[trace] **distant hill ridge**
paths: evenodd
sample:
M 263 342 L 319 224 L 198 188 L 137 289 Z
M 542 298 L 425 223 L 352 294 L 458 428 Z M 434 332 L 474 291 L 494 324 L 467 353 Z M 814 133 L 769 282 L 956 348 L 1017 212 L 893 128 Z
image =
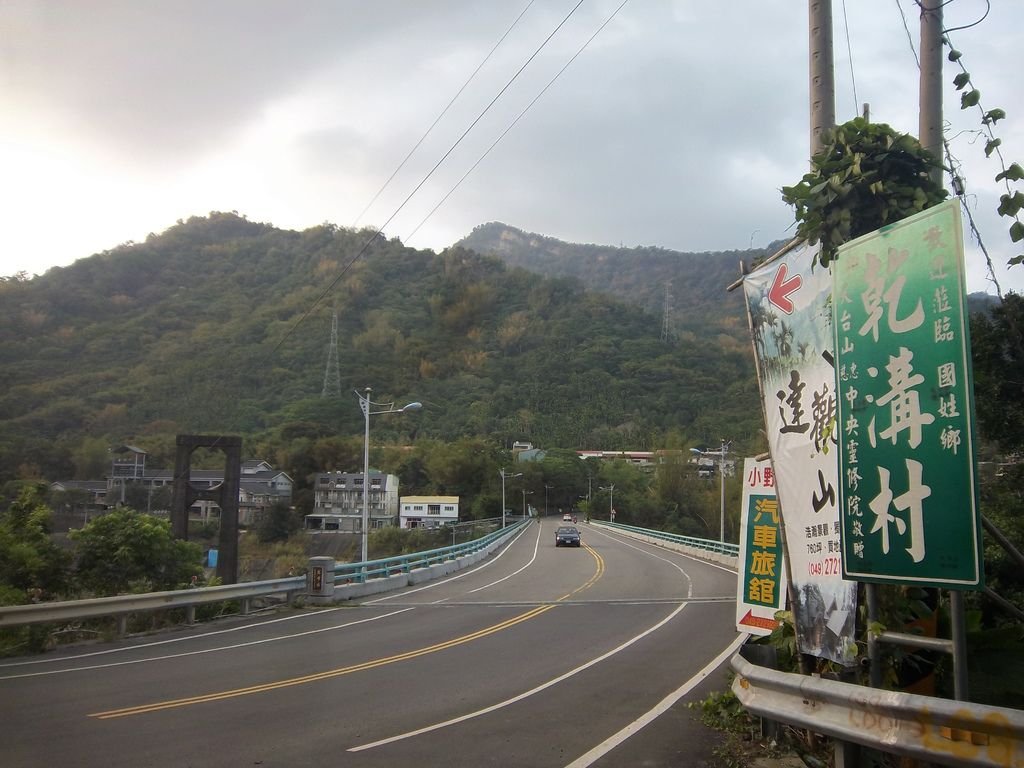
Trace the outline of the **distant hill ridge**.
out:
M 760 418 L 751 357 L 737 297 L 725 295 L 722 277 L 710 278 L 711 306 L 731 302 L 734 326 L 705 327 L 667 342 L 661 336 L 660 307 L 652 314 L 604 294 L 587 291 L 581 278 L 539 276 L 458 246 L 437 254 L 378 237 L 355 262 L 371 234 L 326 224 L 300 231 L 283 230 L 226 212 L 186 220 L 140 243 L 127 243 L 32 279 L 0 282 L 0 482 L 17 477 L 72 478 L 90 451 L 122 443 L 144 444 L 152 454 L 172 458 L 176 433 L 239 434 L 263 457 L 289 456 L 302 442 L 362 433 L 363 421 L 351 392 L 370 386 L 378 400 L 416 399 L 425 405 L 417 417 L 381 419 L 373 426 L 378 440 L 476 436 L 502 446 L 518 438 L 561 448 L 641 449 L 661 443 L 668 432 L 695 441 L 723 430 L 756 437 Z M 338 397 L 322 397 L 333 312 L 338 316 Z M 606 270 L 617 296 L 632 281 L 649 281 L 646 269 Z M 665 294 L 651 282 L 652 295 Z
M 491 222 L 477 227 L 457 245 L 500 259 L 508 265 L 550 276 L 576 278 L 589 290 L 604 292 L 636 305 L 653 314 L 663 314 L 666 300 L 666 286 L 671 280 L 670 291 L 677 328 L 695 330 L 725 317 L 727 326 L 734 329 L 737 319 L 746 327 L 741 291 L 726 292 L 726 288 L 740 278 L 740 261 L 749 269 L 756 262 L 776 252 L 785 241 L 771 242 L 766 248 L 715 252 L 681 252 L 654 246 L 622 247 L 603 245 L 570 243 L 498 222 Z M 987 312 L 999 303 L 998 297 L 982 292 L 968 295 L 970 312 Z
M 662 315 L 669 295 L 678 328 L 695 330 L 726 317 L 726 326 L 734 328 L 737 322 L 746 323 L 740 291 L 727 292 L 726 288 L 740 278 L 740 261 L 750 265 L 770 252 L 765 249 L 697 253 L 676 251 L 653 246 L 629 248 L 604 245 L 569 243 L 539 234 L 527 232 L 499 222 L 491 222 L 477 227 L 457 244 L 482 254 L 497 257 L 507 264 L 550 276 L 576 278 L 589 290 L 604 292 L 639 306 L 651 314 Z

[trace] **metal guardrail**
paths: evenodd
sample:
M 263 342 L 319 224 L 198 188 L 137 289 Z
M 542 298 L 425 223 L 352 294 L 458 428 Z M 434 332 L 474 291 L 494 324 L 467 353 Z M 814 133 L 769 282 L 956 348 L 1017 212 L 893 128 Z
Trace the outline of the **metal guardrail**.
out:
M 104 617 L 118 618 L 120 634 L 124 633 L 127 618 L 130 614 L 185 607 L 189 624 L 194 620 L 194 608 L 199 605 L 235 600 L 243 601 L 243 613 L 248 613 L 248 602 L 254 598 L 283 595 L 288 600 L 309 590 L 305 575 L 280 579 L 140 594 L 0 607 L 0 629 L 43 623 L 56 623 Z M 338 564 L 335 568 L 335 583 L 347 583 L 385 577 L 401 572 L 408 572 L 475 553 L 520 529 L 527 521 L 522 521 L 470 542 L 448 547 L 361 563 Z
M 421 568 L 457 559 L 480 551 L 511 531 L 518 530 L 525 522 L 525 518 L 520 521 L 474 540 L 460 544 L 404 555 L 395 556 L 368 561 L 364 563 L 335 563 L 334 573 L 336 585 L 365 581 L 372 578 L 384 578 L 399 573 L 407 573 L 416 568 Z
M 690 537 L 606 521 L 591 520 L 593 522 L 616 529 L 626 531 L 704 551 L 738 558 L 739 552 L 738 544 Z
M 851 745 L 860 745 L 885 753 L 952 766 L 999 766 L 1005 768 L 1024 765 L 1024 711 L 886 690 L 774 670 L 756 665 L 737 654 L 729 662 L 736 675 L 731 688 L 740 702 L 749 711 L 768 720 L 785 723 L 829 736 L 836 741 L 837 765 L 854 763 L 840 760 L 840 751 Z
M 181 590 L 55 602 L 47 602 L 29 605 L 7 606 L 0 608 L 0 628 L 55 622 L 63 622 L 102 617 L 120 617 L 135 613 L 175 608 L 193 608 L 198 605 L 234 600 L 246 601 L 256 597 L 297 594 L 306 591 L 306 581 L 304 576 L 281 579 Z

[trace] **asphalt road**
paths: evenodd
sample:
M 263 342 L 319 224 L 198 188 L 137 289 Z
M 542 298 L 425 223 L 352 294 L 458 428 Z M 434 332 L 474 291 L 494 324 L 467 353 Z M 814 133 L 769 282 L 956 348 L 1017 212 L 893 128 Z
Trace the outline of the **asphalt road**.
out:
M 555 520 L 533 524 L 499 554 L 454 576 L 353 604 L 221 622 L 175 632 L 0 663 L 0 764 L 6 768 L 45 766 L 194 766 L 446 766 L 702 766 L 716 740 L 685 705 L 725 686 L 726 661 L 738 637 L 734 624 L 735 572 L 581 524 L 583 548 L 554 547 Z

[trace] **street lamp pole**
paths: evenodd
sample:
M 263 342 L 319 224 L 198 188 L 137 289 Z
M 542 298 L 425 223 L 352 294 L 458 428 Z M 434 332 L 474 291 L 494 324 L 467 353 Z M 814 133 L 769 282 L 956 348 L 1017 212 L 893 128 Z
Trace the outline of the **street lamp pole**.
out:
M 371 388 L 366 386 L 364 395 L 355 390 L 362 411 L 364 415 L 364 451 L 361 534 L 361 562 L 365 563 L 368 559 L 368 533 L 369 523 L 368 494 L 370 481 L 368 476 L 369 466 L 369 438 L 370 416 L 391 413 L 400 413 L 409 411 L 420 410 L 423 405 L 419 402 L 412 402 L 398 409 L 394 408 L 394 402 L 384 403 L 376 403 L 371 400 Z M 375 406 L 382 410 L 372 410 Z
M 719 458 L 720 490 L 720 541 L 724 543 L 725 539 L 724 535 L 725 521 L 725 478 L 726 456 L 729 449 L 730 443 L 723 438 L 721 441 L 720 449 L 717 453 Z M 712 451 L 708 451 L 696 448 L 690 448 L 691 452 L 703 457 L 714 456 L 717 452 Z
M 600 487 L 599 490 L 608 491 L 609 493 L 609 521 L 613 522 L 614 509 L 613 504 L 613 495 L 615 487 L 614 483 L 609 485 L 611 486 L 605 487 Z
M 504 468 L 502 468 L 498 471 L 502 481 L 502 528 L 504 528 L 506 524 L 506 512 L 505 479 L 511 477 L 516 477 L 521 476 L 522 473 L 506 473 Z
M 720 456 L 720 501 L 721 505 L 720 512 L 720 541 L 724 543 L 725 511 L 725 456 L 727 448 L 726 442 L 723 437 L 721 441 Z
M 554 487 L 546 484 L 545 483 L 544 489 L 545 487 L 545 518 L 548 514 L 548 491 Z

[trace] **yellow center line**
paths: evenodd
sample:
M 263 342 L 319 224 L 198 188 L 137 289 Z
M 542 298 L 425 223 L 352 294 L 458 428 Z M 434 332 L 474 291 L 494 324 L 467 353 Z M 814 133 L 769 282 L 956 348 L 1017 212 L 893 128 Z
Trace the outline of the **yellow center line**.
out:
M 309 675 L 252 686 L 190 697 L 88 714 L 93 718 L 104 720 L 148 713 L 265 692 L 334 678 L 434 653 L 464 644 L 496 633 L 538 616 L 553 608 L 555 603 L 535 608 L 517 616 L 478 631 L 430 646 L 374 660 Z M 604 559 L 588 545 L 587 550 L 595 559 L 597 568 L 594 575 L 584 584 L 556 601 L 561 602 L 593 585 L 604 574 Z

